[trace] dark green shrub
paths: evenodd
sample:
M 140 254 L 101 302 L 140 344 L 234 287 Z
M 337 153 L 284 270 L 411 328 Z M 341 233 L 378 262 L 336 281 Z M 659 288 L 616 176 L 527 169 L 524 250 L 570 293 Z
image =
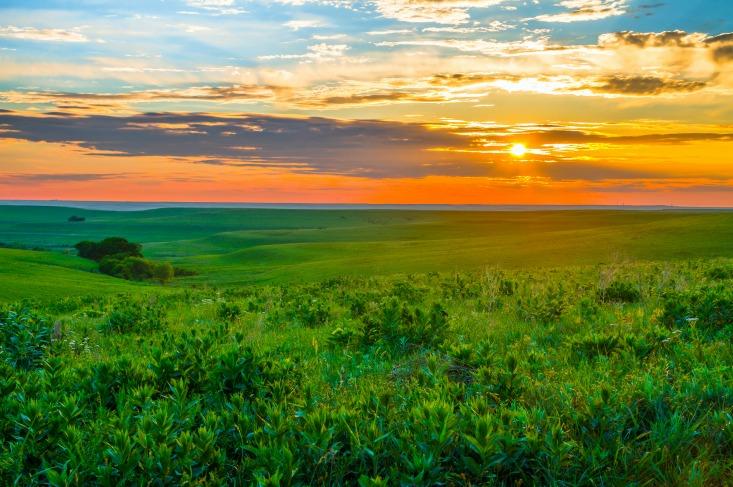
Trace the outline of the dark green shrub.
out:
M 355 339 L 356 333 L 352 330 L 339 327 L 334 329 L 327 339 L 328 343 L 333 347 L 338 348 L 345 348 Z
M 601 308 L 597 301 L 592 297 L 585 296 L 577 300 L 575 307 L 580 317 L 585 320 L 592 320 L 596 318 L 600 312 Z
M 508 296 L 513 296 L 517 290 L 518 286 L 516 282 L 506 279 L 502 279 L 499 284 L 499 291 L 501 295 Z
M 226 321 L 234 321 L 241 316 L 242 312 L 241 308 L 235 303 L 231 304 L 224 302 L 218 304 L 216 311 L 216 315 L 218 319 Z
M 411 307 L 394 299 L 383 302 L 373 315 L 365 317 L 361 338 L 362 343 L 367 345 L 382 342 L 390 346 L 403 348 L 410 347 L 433 346 L 441 343 L 447 336 L 449 331 L 448 314 L 441 304 L 436 303 L 427 311 L 421 307 Z
M 570 346 L 572 353 L 579 357 L 593 359 L 599 356 L 609 356 L 621 350 L 625 347 L 625 343 L 623 339 L 617 335 L 607 335 L 595 333 L 572 341 Z
M 18 311 L 11 310 L 0 312 L 0 359 L 14 367 L 24 369 L 32 369 L 40 367 L 51 344 L 52 328 L 47 325 L 46 319 L 26 309 Z
M 418 302 L 425 298 L 428 292 L 428 288 L 420 287 L 408 281 L 397 281 L 392 288 L 392 294 L 400 299 L 413 304 Z
M 141 281 L 154 278 L 155 267 L 154 263 L 141 257 L 129 256 L 121 260 L 119 264 L 119 272 L 118 276 L 128 280 Z
M 314 328 L 319 327 L 327 323 L 331 315 L 331 308 L 323 299 L 315 298 L 308 295 L 301 295 L 293 302 L 293 314 L 294 320 L 298 325 L 310 328 Z
M 733 265 L 716 265 L 708 269 L 705 274 L 711 279 L 720 280 L 725 280 L 733 278 Z
M 173 269 L 174 273 L 174 277 L 184 277 L 193 276 L 197 275 L 197 272 L 191 269 L 174 266 Z
M 637 285 L 627 281 L 615 280 L 605 288 L 598 291 L 598 298 L 604 302 L 635 303 L 641 300 L 641 293 Z
M 132 299 L 116 303 L 116 304 L 105 320 L 101 327 L 102 331 L 117 333 L 143 333 L 162 330 L 166 325 L 166 313 L 164 307 L 154 298 L 136 300 Z
M 661 323 L 669 327 L 685 327 L 693 325 L 705 330 L 718 330 L 733 323 L 733 289 L 719 286 L 718 287 L 706 288 L 679 293 L 669 293 L 664 296 L 662 311 L 659 317 Z
M 118 237 L 109 237 L 100 242 L 84 241 L 80 242 L 75 245 L 80 257 L 96 261 L 101 261 L 104 257 L 111 256 L 115 256 L 119 259 L 126 257 L 142 257 L 142 245 L 128 241 L 124 238 Z
M 99 271 L 104 274 L 121 277 L 122 275 L 122 259 L 115 256 L 105 256 L 100 260 L 99 265 Z
M 523 318 L 529 321 L 546 324 L 557 322 L 562 316 L 567 306 L 566 294 L 563 288 L 559 286 L 553 286 L 539 291 L 535 290 L 530 290 L 517 300 L 517 306 L 519 315 Z
M 160 284 L 164 285 L 172 280 L 175 275 L 175 271 L 173 266 L 168 262 L 157 262 L 153 264 L 152 273 L 152 278 L 159 282 Z

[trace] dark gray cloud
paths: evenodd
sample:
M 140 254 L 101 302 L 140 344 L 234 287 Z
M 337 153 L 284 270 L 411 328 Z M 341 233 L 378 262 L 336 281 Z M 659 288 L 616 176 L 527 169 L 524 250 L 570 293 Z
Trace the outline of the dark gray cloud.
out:
M 72 143 L 88 149 L 88 153 L 110 157 L 159 156 L 201 164 L 237 167 L 273 167 L 313 173 L 349 175 L 373 178 L 422 177 L 432 175 L 467 176 L 503 176 L 541 173 L 556 178 L 605 179 L 652 176 L 632 169 L 623 169 L 589 161 L 577 162 L 572 160 L 573 153 L 553 152 L 550 144 L 677 144 L 705 140 L 733 140 L 733 133 L 690 133 L 611 136 L 590 130 L 571 129 L 555 124 L 528 126 L 491 126 L 484 131 L 473 126 L 432 128 L 417 124 L 368 120 L 347 121 L 316 117 L 304 118 L 248 114 L 232 115 L 153 113 L 122 117 L 65 115 L 60 113 L 35 116 L 5 112 L 0 114 L 0 126 L 7 128 L 0 137 L 52 143 Z M 550 154 L 532 155 L 519 165 L 502 148 L 521 141 L 531 147 L 549 147 Z M 80 174 L 71 176 L 37 175 L 18 175 L 10 177 L 44 180 L 68 178 L 77 181 L 121 176 L 106 174 Z M 486 148 L 497 148 L 493 153 Z
M 646 96 L 670 93 L 690 92 L 700 90 L 707 86 L 707 82 L 695 80 L 673 79 L 668 79 L 652 76 L 609 76 L 598 81 L 600 83 L 586 87 L 595 93 L 602 93 L 632 95 Z
M 85 182 L 105 180 L 127 178 L 130 174 L 91 173 L 58 174 L 34 173 L 36 174 L 0 174 L 0 184 L 33 183 L 60 182 Z
M 716 63 L 723 64 L 733 61 L 733 33 L 726 33 L 710 37 L 705 40 L 706 44 L 708 44 L 712 50 L 712 56 Z
M 622 31 L 600 35 L 599 44 L 603 47 L 617 47 L 622 45 L 633 46 L 641 48 L 652 47 L 674 46 L 681 47 L 699 47 L 703 40 L 699 34 L 691 33 L 679 30 L 673 31 L 647 32 Z
M 206 164 L 217 164 L 296 168 L 305 171 L 373 177 L 418 177 L 434 174 L 457 175 L 479 175 L 487 173 L 484 164 L 473 163 L 465 156 L 459 158 L 448 153 L 427 150 L 444 146 L 465 147 L 467 138 L 447 131 L 431 130 L 420 125 L 368 120 L 346 121 L 322 118 L 293 118 L 264 115 L 217 116 L 204 114 L 145 114 L 126 117 L 100 116 L 75 116 L 56 113 L 42 117 L 0 114 L 0 123 L 6 124 L 14 132 L 0 133 L 0 137 L 25 139 L 33 141 L 77 143 L 95 153 L 112 156 L 155 156 L 201 158 Z

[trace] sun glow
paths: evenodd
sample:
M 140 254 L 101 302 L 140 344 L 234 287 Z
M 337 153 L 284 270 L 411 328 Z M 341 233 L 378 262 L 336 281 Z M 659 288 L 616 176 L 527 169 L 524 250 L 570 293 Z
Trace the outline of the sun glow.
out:
M 527 149 L 525 145 L 520 143 L 518 143 L 513 145 L 510 149 L 511 154 L 516 157 L 520 157 L 524 156 L 527 152 Z

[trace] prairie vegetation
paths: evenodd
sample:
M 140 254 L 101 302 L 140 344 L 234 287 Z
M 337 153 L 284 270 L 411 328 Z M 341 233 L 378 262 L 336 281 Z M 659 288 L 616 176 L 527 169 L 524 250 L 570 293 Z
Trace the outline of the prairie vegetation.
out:
M 307 283 L 210 288 L 132 287 L 127 293 L 32 300 L 33 294 L 0 310 L 0 484 L 39 485 L 201 484 L 274 485 L 728 485 L 733 471 L 733 263 L 727 259 L 512 270 L 492 268 L 480 272 L 404 274 L 387 277 L 343 277 Z

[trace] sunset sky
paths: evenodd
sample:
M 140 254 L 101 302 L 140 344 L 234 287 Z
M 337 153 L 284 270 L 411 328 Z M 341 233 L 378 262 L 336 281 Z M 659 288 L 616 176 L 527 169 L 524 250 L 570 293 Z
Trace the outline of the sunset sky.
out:
M 98 0 L 0 1 L 0 199 L 376 203 L 595 204 L 653 204 L 733 206 L 733 2 L 729 0 L 156 0 L 109 2 Z

